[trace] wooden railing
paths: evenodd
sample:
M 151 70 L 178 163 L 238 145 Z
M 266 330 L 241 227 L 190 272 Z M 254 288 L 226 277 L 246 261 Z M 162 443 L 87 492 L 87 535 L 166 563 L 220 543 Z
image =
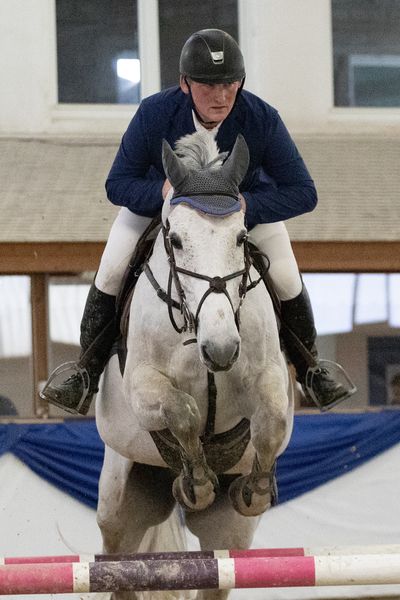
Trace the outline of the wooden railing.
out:
M 48 416 L 48 407 L 39 399 L 38 392 L 41 382 L 45 381 L 49 374 L 49 361 L 48 357 L 49 335 L 48 281 L 50 275 L 75 275 L 88 271 L 96 271 L 104 246 L 104 242 L 17 243 L 3 242 L 0 246 L 0 275 L 14 274 L 31 276 L 32 358 L 33 366 L 34 414 L 38 417 Z M 293 247 L 301 272 L 400 272 L 400 241 L 389 242 L 294 242 Z

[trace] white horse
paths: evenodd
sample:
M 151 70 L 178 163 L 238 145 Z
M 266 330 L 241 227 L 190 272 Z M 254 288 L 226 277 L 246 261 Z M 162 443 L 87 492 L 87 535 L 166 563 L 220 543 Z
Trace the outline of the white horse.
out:
M 285 358 L 281 351 L 277 324 L 271 300 L 263 284 L 250 286 L 260 277 L 250 260 L 243 212 L 238 201 L 238 186 L 248 167 L 248 150 L 244 139 L 239 135 L 231 154 L 223 164 L 215 141 L 197 132 L 179 140 L 175 153 L 164 141 L 163 158 L 165 171 L 174 188 L 175 197 L 164 207 L 162 229 L 157 236 L 151 258 L 137 283 L 131 304 L 125 370 L 122 378 L 117 357 L 112 357 L 105 371 L 96 406 L 97 425 L 105 446 L 105 459 L 99 486 L 98 522 L 101 529 L 106 553 L 184 549 L 184 525 L 198 538 L 202 549 L 249 548 L 260 516 L 275 500 L 275 460 L 288 444 L 293 425 L 293 392 Z M 198 591 L 197 599 L 226 599 L 229 592 L 222 590 Z M 114 593 L 114 599 L 139 598 L 138 592 Z M 183 506 L 184 524 L 174 508 L 177 500 Z M 170 597 L 166 591 L 160 598 Z

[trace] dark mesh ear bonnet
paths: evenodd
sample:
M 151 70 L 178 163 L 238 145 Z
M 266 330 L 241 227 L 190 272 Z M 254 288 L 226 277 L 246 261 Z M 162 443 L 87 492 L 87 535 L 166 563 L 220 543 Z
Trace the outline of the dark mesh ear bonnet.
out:
M 166 173 L 174 188 L 174 195 L 170 203 L 172 207 L 184 202 L 196 209 L 211 215 L 222 216 L 228 215 L 241 209 L 239 198 L 239 185 L 248 168 L 249 156 L 247 145 L 243 137 L 239 135 L 230 155 L 221 168 L 213 168 L 212 163 L 200 169 L 196 170 L 185 167 L 167 143 L 163 143 L 163 160 Z

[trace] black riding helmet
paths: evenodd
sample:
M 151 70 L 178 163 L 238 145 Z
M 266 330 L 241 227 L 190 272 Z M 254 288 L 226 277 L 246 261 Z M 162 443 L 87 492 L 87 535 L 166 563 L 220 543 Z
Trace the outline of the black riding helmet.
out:
M 191 35 L 182 48 L 180 59 L 180 72 L 183 77 L 188 77 L 196 82 L 203 83 L 231 83 L 235 81 L 242 81 L 245 77 L 245 70 L 243 56 L 241 51 L 237 43 L 230 35 L 223 31 L 218 29 L 203 29 Z

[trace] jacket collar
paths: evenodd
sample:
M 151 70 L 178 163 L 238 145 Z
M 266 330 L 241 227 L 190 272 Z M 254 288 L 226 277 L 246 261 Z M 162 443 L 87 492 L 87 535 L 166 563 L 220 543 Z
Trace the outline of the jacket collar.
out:
M 221 151 L 229 151 L 232 149 L 237 137 L 238 133 L 243 133 L 245 125 L 245 113 L 243 109 L 243 105 L 240 98 L 239 98 L 231 112 L 228 116 L 222 123 L 216 136 L 216 140 Z
M 177 109 L 174 116 L 174 120 L 172 124 L 172 130 L 174 133 L 177 140 L 184 135 L 196 132 L 192 116 L 192 104 L 190 96 L 185 94 L 182 92 L 178 96 L 176 101 L 177 105 Z

